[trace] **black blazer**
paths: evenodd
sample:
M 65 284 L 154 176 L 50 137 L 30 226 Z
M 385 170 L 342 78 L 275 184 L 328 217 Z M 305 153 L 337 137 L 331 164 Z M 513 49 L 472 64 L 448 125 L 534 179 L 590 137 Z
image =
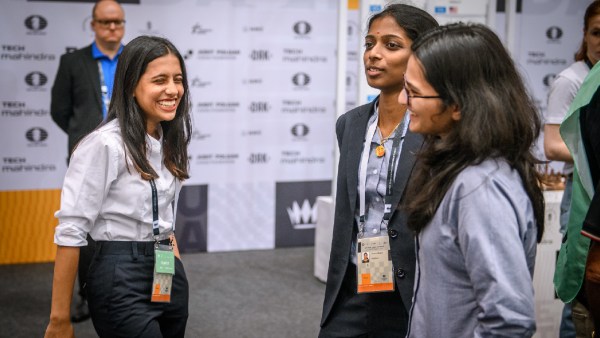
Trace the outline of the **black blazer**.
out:
M 338 169 L 336 203 L 332 244 L 321 325 L 325 323 L 328 317 L 339 292 L 348 264 L 353 264 L 349 261 L 352 238 L 356 236 L 357 228 L 355 218 L 358 196 L 357 190 L 359 164 L 370 116 L 374 113 L 375 100 L 371 103 L 355 108 L 343 115 L 337 120 L 336 131 L 340 153 L 340 157 Z M 416 153 L 422 145 L 423 139 L 421 135 L 407 131 L 400 156 L 393 189 L 392 213 L 388 227 L 388 232 L 394 269 L 396 288 L 399 292 L 408 314 L 411 306 L 415 273 L 415 253 L 413 233 L 406 227 L 406 217 L 405 213 L 397 209 L 414 166 Z
M 68 134 L 68 143 L 69 157 L 77 142 L 95 128 L 103 120 L 100 81 L 97 61 L 92 56 L 92 45 L 61 56 L 58 71 L 51 92 L 51 115 L 56 124 Z

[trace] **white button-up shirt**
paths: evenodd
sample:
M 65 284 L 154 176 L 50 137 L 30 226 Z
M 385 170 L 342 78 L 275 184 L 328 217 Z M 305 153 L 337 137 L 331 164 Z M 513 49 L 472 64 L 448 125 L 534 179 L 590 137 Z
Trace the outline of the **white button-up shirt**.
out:
M 153 241 L 152 218 L 152 194 L 150 182 L 143 180 L 125 154 L 125 147 L 122 140 L 118 120 L 112 120 L 83 139 L 76 148 L 71 159 L 64 181 L 61 198 L 61 208 L 54 214 L 60 221 L 55 230 L 55 244 L 63 246 L 85 246 L 87 232 L 94 240 L 119 241 Z M 180 184 L 164 165 L 161 142 L 163 137 L 161 131 L 161 140 L 156 140 L 148 135 L 146 139 L 148 150 L 147 156 L 150 164 L 160 177 L 155 180 L 158 196 L 160 239 L 165 238 L 171 232 L 173 225 L 173 203 L 180 190 Z

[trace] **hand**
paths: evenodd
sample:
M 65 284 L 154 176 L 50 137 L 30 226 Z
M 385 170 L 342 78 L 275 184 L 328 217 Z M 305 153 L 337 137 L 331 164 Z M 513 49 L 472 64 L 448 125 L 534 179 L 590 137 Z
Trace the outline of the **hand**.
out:
M 47 327 L 44 338 L 75 338 L 73 327 L 68 317 L 66 320 L 51 320 Z

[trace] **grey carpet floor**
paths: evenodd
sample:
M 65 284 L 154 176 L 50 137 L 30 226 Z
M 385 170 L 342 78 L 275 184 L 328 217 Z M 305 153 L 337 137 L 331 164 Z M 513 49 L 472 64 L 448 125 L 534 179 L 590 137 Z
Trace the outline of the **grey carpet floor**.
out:
M 314 247 L 257 251 L 186 254 L 182 256 L 190 288 L 189 318 L 185 337 L 235 338 L 240 337 L 308 338 L 317 336 L 325 285 L 313 276 Z M 9 265 L 0 266 L 0 337 L 42 337 L 48 321 L 50 306 L 53 263 L 43 264 Z M 96 337 L 90 320 L 74 325 L 77 338 Z

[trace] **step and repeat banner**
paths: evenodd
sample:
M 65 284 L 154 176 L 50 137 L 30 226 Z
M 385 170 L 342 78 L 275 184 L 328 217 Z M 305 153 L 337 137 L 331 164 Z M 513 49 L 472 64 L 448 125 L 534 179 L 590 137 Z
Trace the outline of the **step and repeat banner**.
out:
M 175 1 L 139 0 L 123 3 L 126 19 L 124 44 L 138 35 L 158 35 L 170 39 L 184 56 L 189 77 L 194 129 L 189 149 L 191 177 L 185 184 L 181 194 L 177 219 L 178 239 L 182 252 L 223 251 L 313 245 L 316 214 L 315 197 L 330 194 L 334 166 L 336 57 L 338 0 L 293 1 L 283 0 L 181 0 Z M 6 0 L 0 13 L 0 87 L 0 132 L 2 167 L 0 174 L 0 231 L 7 235 L 0 236 L 0 263 L 47 261 L 54 259 L 53 231 L 57 223 L 52 214 L 59 208 L 60 190 L 66 169 L 67 137 L 52 121 L 49 110 L 51 89 L 61 54 L 89 45 L 94 40 L 90 25 L 93 1 L 42 1 Z

